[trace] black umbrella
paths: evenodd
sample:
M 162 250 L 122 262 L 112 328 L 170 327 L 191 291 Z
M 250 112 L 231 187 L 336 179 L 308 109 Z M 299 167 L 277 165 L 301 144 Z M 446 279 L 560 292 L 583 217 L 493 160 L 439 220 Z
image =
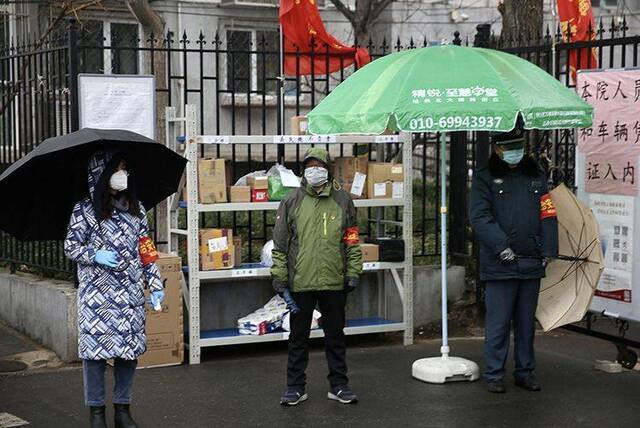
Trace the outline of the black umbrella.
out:
M 87 166 L 91 157 L 95 152 L 103 150 L 116 151 L 124 154 L 127 160 L 127 168 L 135 174 L 138 198 L 146 208 L 151 208 L 175 192 L 186 165 L 187 160 L 163 145 L 136 133 L 123 130 L 103 130 L 86 128 L 67 135 L 48 139 L 28 154 L 10 166 L 0 177 L 0 197 L 2 201 L 0 212 L 0 229 L 22 240 L 56 240 L 64 238 L 74 203 L 88 195 Z

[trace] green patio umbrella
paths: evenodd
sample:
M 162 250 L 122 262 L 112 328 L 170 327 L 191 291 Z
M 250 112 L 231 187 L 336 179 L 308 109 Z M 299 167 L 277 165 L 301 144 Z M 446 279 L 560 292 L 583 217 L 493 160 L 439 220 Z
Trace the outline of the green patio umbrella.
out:
M 446 45 L 401 52 L 382 57 L 356 72 L 342 83 L 308 114 L 309 130 L 312 134 L 379 134 L 387 130 L 409 132 L 440 132 L 441 155 L 441 205 L 442 337 L 441 357 L 421 359 L 413 363 L 412 376 L 429 382 L 440 383 L 450 380 L 478 379 L 478 366 L 470 361 L 449 356 L 447 315 L 446 238 L 447 202 L 446 189 L 446 132 L 461 131 L 482 131 L 507 132 L 514 128 L 518 115 L 522 114 L 525 129 L 555 129 L 592 126 L 592 108 L 571 90 L 534 64 L 513 55 L 494 50 Z
M 446 45 L 437 47 L 408 50 L 383 57 L 362 68 L 343 82 L 308 114 L 309 130 L 312 134 L 380 134 L 386 130 L 410 132 L 443 131 L 511 131 L 520 112 L 523 116 L 526 129 L 552 129 L 591 126 L 592 108 L 572 91 L 537 66 L 516 56 L 495 50 Z

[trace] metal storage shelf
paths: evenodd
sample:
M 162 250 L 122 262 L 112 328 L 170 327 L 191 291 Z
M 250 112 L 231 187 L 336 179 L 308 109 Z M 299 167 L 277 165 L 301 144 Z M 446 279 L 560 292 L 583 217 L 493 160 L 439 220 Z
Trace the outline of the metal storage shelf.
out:
M 204 271 L 199 271 L 199 276 L 201 280 L 222 280 L 229 279 L 252 278 L 266 278 L 270 277 L 270 268 L 257 263 L 247 263 L 231 269 Z M 371 272 L 394 269 L 402 269 L 406 266 L 404 262 L 364 262 L 362 271 Z M 188 273 L 188 268 L 184 270 Z
M 262 335 L 247 335 L 239 334 L 237 328 L 226 328 L 228 329 L 205 330 L 201 332 L 200 341 L 201 347 L 206 347 L 239 344 L 244 344 L 266 342 L 288 340 L 289 332 L 285 331 L 277 331 Z M 378 333 L 386 332 L 403 331 L 405 328 L 405 324 L 401 322 L 397 322 L 377 317 L 365 318 L 346 320 L 345 335 L 351 335 L 371 333 L 370 329 L 375 328 Z M 313 329 L 310 335 L 311 338 L 319 338 L 324 337 L 322 329 Z
M 279 202 L 248 203 L 190 204 L 180 202 L 177 195 L 170 200 L 170 212 L 168 217 L 169 251 L 177 251 L 177 236 L 186 236 L 188 251 L 187 268 L 188 278 L 183 284 L 183 293 L 189 315 L 189 360 L 191 364 L 199 364 L 201 347 L 288 340 L 288 332 L 276 332 L 259 336 L 241 335 L 236 328 L 205 331 L 200 330 L 200 285 L 206 282 L 250 278 L 266 278 L 270 276 L 269 269 L 259 264 L 246 264 L 229 270 L 203 271 L 199 270 L 199 214 L 203 212 L 224 212 L 277 210 Z M 386 301 L 382 281 L 378 281 L 379 293 L 378 317 L 348 320 L 345 329 L 345 334 L 359 334 L 404 331 L 404 344 L 411 344 L 413 340 L 413 285 L 412 180 L 411 174 L 407 171 L 404 182 L 404 198 L 372 199 L 354 199 L 354 206 L 362 208 L 377 208 L 376 224 L 379 229 L 383 223 L 384 207 L 403 207 L 402 222 L 390 222 L 402 226 L 405 245 L 405 261 L 393 263 L 387 262 L 363 263 L 363 270 L 370 272 L 389 271 L 399 294 L 403 310 L 402 320 L 397 321 L 386 319 L 384 312 Z M 197 162 L 200 144 L 339 144 L 346 143 L 369 144 L 402 144 L 402 164 L 412 165 L 411 134 L 375 136 L 351 135 L 321 136 L 197 136 L 197 124 L 195 106 L 186 105 L 184 118 L 177 118 L 174 108 L 167 108 L 167 146 L 175 148 L 175 144 L 170 137 L 169 128 L 182 121 L 185 126 L 186 147 L 183 154 L 189 161 L 183 182 L 187 189 L 188 201 L 198 201 Z M 178 229 L 178 208 L 186 208 L 187 220 L 187 229 Z M 322 330 L 313 330 L 310 337 L 322 337 Z

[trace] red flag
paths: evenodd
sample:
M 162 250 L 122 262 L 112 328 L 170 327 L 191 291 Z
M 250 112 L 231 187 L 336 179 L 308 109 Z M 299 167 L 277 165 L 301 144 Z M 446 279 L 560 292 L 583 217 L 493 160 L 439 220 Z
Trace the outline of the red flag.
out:
M 595 40 L 595 26 L 592 8 L 590 0 L 557 0 L 561 28 L 564 40 L 574 42 Z M 595 48 L 570 49 L 569 60 L 569 67 L 571 76 L 575 82 L 577 70 L 594 68 L 598 68 L 597 52 Z M 580 60 L 578 65 L 578 55 Z
M 356 63 L 359 68 L 371 61 L 367 49 L 347 46 L 329 34 L 325 28 L 314 0 L 281 0 L 279 14 L 284 40 L 284 73 L 290 75 L 329 74 Z M 312 50 L 312 41 L 314 45 Z

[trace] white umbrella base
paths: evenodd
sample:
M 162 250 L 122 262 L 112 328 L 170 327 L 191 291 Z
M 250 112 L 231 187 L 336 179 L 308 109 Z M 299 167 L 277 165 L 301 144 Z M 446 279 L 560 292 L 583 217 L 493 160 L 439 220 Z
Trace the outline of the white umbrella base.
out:
M 480 379 L 479 366 L 474 362 L 463 358 L 455 357 L 432 357 L 416 360 L 412 366 L 412 376 L 419 380 L 430 383 L 441 383 L 456 381 L 474 381 Z

